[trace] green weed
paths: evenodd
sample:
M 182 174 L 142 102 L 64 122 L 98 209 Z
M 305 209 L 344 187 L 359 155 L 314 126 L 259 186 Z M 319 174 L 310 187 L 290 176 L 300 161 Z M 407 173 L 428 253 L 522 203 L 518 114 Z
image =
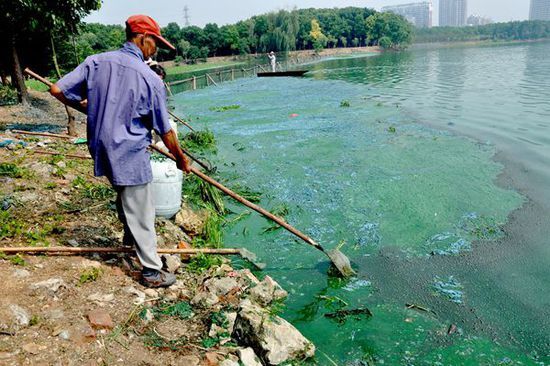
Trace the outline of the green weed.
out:
M 12 238 L 21 235 L 25 227 L 24 223 L 13 217 L 11 215 L 8 211 L 0 211 L 0 239 L 8 238 Z
M 0 176 L 14 178 L 23 178 L 29 176 L 29 173 L 27 169 L 18 167 L 16 164 L 10 163 L 1 163 L 0 166 Z
M 388 129 L 388 132 L 392 133 L 396 133 L 397 131 L 395 127 L 394 126 L 390 126 Z
M 80 276 L 79 280 L 79 284 L 82 285 L 86 283 L 93 282 L 97 281 L 101 276 L 103 274 L 103 270 L 100 268 L 96 267 L 92 267 L 83 271 Z
M 168 340 L 161 337 L 154 331 L 149 331 L 144 336 L 144 344 L 149 347 L 164 349 L 175 351 L 187 345 L 188 345 L 188 340 L 184 337 L 173 340 Z
M 184 136 L 181 140 L 185 148 L 195 151 L 197 150 L 202 151 L 204 150 L 215 151 L 216 147 L 216 142 L 215 137 L 212 131 L 208 129 L 201 131 L 194 131 Z
M 94 200 L 104 200 L 112 198 L 115 194 L 114 190 L 110 187 L 106 185 L 98 183 L 91 183 L 87 181 L 80 176 L 79 176 L 73 180 L 72 184 L 73 188 L 78 189 L 83 197 L 88 198 Z
M 342 102 L 341 100 L 340 107 L 350 107 L 351 105 L 349 101 L 347 100 L 343 100 Z
M 9 260 L 12 264 L 20 266 L 26 266 L 27 264 L 27 263 L 23 257 L 19 254 L 9 257 Z
M 193 273 L 197 273 L 199 274 L 203 273 L 213 267 L 222 265 L 222 259 L 220 256 L 203 254 L 202 253 L 197 255 L 192 258 L 187 266 L 187 270 Z
M 177 317 L 183 320 L 191 318 L 194 314 L 193 313 L 192 308 L 188 302 L 183 301 L 164 307 L 160 307 L 152 310 L 156 317 L 163 315 Z
M 283 219 L 289 214 L 289 209 L 287 205 L 283 203 L 283 204 L 277 206 L 271 210 L 272 214 L 279 217 Z M 272 223 L 271 225 L 264 228 L 262 232 L 266 233 L 274 231 L 281 229 L 281 226 L 275 223 Z
M 224 106 L 210 107 L 209 110 L 212 111 L 219 112 L 223 112 L 231 110 L 236 110 L 241 108 L 241 106 L 239 105 L 226 105 L 228 106 Z

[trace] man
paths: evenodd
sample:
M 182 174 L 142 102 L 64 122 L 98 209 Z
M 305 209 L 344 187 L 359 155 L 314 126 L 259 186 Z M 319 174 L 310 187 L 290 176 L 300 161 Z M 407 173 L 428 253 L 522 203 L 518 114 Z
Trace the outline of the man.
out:
M 159 77 L 143 62 L 157 52 L 157 46 L 174 49 L 172 45 L 161 36 L 159 25 L 150 17 L 143 15 L 129 17 L 126 23 L 126 42 L 120 50 L 90 56 L 83 63 L 52 87 L 51 94 L 64 103 L 84 111 L 88 115 L 87 124 L 88 146 L 94 162 L 94 172 L 96 176 L 107 176 L 117 193 L 117 210 L 124 227 L 124 244 L 135 245 L 138 258 L 143 266 L 142 275 L 143 284 L 150 287 L 168 287 L 176 281 L 175 275 L 162 271 L 162 262 L 156 251 L 157 244 L 154 224 L 155 212 L 151 187 L 152 175 L 147 148 L 151 142 L 151 130 L 155 130 L 171 153 L 175 156 L 178 168 L 189 174 L 190 164 L 181 149 L 168 121 L 165 88 Z
M 276 72 L 276 56 L 274 52 L 272 50 L 268 55 L 268 57 L 270 61 L 271 64 L 272 72 Z

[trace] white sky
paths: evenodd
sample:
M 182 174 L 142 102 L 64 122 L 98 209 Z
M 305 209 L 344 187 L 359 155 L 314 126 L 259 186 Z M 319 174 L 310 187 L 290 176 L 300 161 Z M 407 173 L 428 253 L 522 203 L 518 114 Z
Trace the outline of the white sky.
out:
M 252 16 L 282 9 L 303 8 L 328 8 L 352 6 L 373 8 L 379 10 L 384 6 L 414 2 L 418 0 L 268 0 L 148 0 L 103 0 L 103 6 L 99 11 L 93 13 L 84 20 L 88 22 L 97 22 L 107 24 L 122 24 L 132 14 L 146 14 L 151 16 L 164 26 L 170 22 L 176 22 L 183 26 L 184 22 L 183 9 L 186 4 L 189 10 L 191 24 L 203 27 L 207 23 L 213 22 L 219 25 L 230 24 L 246 19 Z M 489 17 L 496 21 L 527 20 L 529 11 L 529 0 L 468 0 L 468 13 Z M 437 24 L 438 16 L 438 0 L 434 0 L 434 23 Z

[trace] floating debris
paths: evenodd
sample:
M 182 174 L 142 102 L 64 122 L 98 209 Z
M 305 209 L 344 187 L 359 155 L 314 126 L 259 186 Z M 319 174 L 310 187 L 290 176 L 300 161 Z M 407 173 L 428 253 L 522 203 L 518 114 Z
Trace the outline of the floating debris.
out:
M 372 317 L 373 313 L 367 308 L 357 308 L 359 309 L 345 310 L 339 310 L 335 312 L 323 315 L 328 318 L 333 319 L 340 324 L 344 324 L 349 317 L 353 317 L 354 320 L 358 321 Z

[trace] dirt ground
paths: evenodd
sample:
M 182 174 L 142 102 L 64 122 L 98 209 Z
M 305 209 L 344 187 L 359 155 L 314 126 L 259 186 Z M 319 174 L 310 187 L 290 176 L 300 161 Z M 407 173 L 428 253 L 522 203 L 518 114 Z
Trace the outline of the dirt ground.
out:
M 133 257 L 127 255 L 95 256 L 47 256 L 9 255 L 0 252 L 1 295 L 0 300 L 0 365 L 216 365 L 225 358 L 231 357 L 232 348 L 222 346 L 208 339 L 211 312 L 188 307 L 188 302 L 205 276 L 186 271 L 186 263 L 177 271 L 179 283 L 167 290 L 148 290 L 138 283 L 140 268 Z M 114 206 L 114 196 L 106 180 L 93 177 L 91 160 L 69 158 L 38 153 L 42 151 L 87 155 L 87 147 L 68 140 L 16 135 L 0 129 L 0 141 L 13 141 L 0 149 L 0 247 L 40 246 L 121 246 L 122 230 Z M 0 107 L 0 126 L 21 124 L 28 129 L 41 125 L 47 130 L 63 133 L 66 117 L 64 108 L 47 94 L 32 92 L 32 107 Z M 191 239 L 170 221 L 160 219 L 158 223 L 159 246 L 174 247 L 182 240 Z M 78 131 L 84 137 L 83 115 L 79 115 Z

